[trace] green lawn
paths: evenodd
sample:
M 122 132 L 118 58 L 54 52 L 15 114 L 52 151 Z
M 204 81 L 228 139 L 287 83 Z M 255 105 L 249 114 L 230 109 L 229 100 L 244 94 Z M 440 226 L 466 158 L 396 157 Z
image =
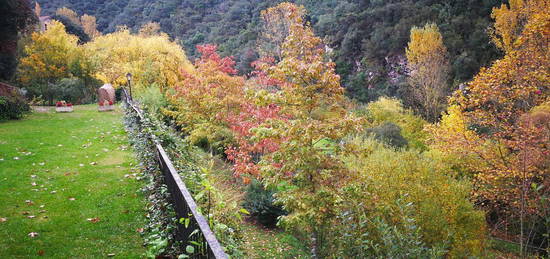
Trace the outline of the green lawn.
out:
M 120 112 L 100 113 L 96 111 L 96 105 L 75 106 L 75 113 L 34 113 L 21 120 L 16 121 L 0 122 L 0 258 L 32 258 L 40 256 L 48 258 L 103 258 L 114 254 L 114 258 L 139 258 L 146 251 L 142 246 L 143 241 L 137 230 L 145 224 L 144 210 L 145 198 L 138 191 L 141 185 L 132 175 L 132 166 L 135 162 L 129 149 L 123 128 Z M 34 237 L 28 236 L 31 232 L 39 234 Z

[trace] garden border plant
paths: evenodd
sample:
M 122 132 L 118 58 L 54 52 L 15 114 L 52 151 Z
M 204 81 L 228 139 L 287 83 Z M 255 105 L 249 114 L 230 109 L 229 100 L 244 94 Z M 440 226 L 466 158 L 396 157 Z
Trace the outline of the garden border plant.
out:
M 125 104 L 127 126 L 139 140 L 135 148 L 143 153 L 144 158 L 142 163 L 149 173 L 145 176 L 153 179 L 156 185 L 149 185 L 148 191 L 158 195 L 150 200 L 154 204 L 151 208 L 153 215 L 157 209 L 165 210 L 170 205 L 168 201 L 170 200 L 163 176 L 160 172 L 156 160 L 156 150 L 152 143 L 159 143 L 165 150 L 182 179 L 198 205 L 197 210 L 208 218 L 208 223 L 227 253 L 237 257 L 242 257 L 243 255 L 239 248 L 241 242 L 239 224 L 242 219 L 242 214 L 248 214 L 246 210 L 227 205 L 208 179 L 209 169 L 199 166 L 206 163 L 199 157 L 197 148 L 188 143 L 172 129 L 147 112 L 143 112 L 143 118 L 140 118 Z M 146 241 L 150 247 L 148 256 L 154 256 L 154 254 L 179 255 L 179 258 L 186 258 L 197 254 L 201 249 L 200 242 L 191 241 L 187 245 L 175 241 L 177 224 L 189 225 L 189 218 L 182 218 L 178 219 L 171 208 L 169 214 L 159 215 L 162 219 L 156 221 L 157 228 L 150 228 L 149 235 L 154 238 L 153 242 L 150 240 Z M 136 127 L 139 122 L 140 128 Z
M 133 113 L 125 106 L 124 124 L 127 132 L 129 141 L 136 152 L 135 153 L 141 169 L 140 179 L 146 183 L 142 190 L 148 199 L 147 212 L 147 217 L 149 221 L 145 229 L 144 235 L 145 243 L 148 249 L 146 255 L 149 258 L 154 258 L 159 255 L 174 255 L 182 253 L 180 246 L 176 241 L 175 236 L 175 232 L 177 219 L 173 207 L 168 201 L 169 195 L 161 173 L 155 160 L 156 155 L 153 150 L 153 144 L 149 137 L 148 133 L 139 130 L 137 115 Z

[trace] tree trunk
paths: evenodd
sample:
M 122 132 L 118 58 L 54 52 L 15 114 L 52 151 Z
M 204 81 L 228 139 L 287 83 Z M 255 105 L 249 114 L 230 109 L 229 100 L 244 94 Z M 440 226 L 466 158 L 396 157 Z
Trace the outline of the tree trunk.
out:
M 317 232 L 315 229 L 311 234 L 311 238 L 310 236 L 311 242 L 311 253 L 312 259 L 318 259 L 318 245 Z

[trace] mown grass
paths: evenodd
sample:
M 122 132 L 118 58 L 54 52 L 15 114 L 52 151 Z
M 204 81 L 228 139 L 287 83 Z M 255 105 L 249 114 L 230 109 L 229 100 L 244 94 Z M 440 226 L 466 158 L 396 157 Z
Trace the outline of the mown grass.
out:
M 21 120 L 0 123 L 0 258 L 33 258 L 39 256 L 50 258 L 94 258 L 112 256 L 119 258 L 140 258 L 144 252 L 141 235 L 136 231 L 145 223 L 144 210 L 145 199 L 138 191 L 141 184 L 132 177 L 133 155 L 126 148 L 127 143 L 119 112 L 97 113 L 95 105 L 75 106 L 75 113 L 34 113 Z M 39 233 L 36 237 L 29 237 L 30 232 Z

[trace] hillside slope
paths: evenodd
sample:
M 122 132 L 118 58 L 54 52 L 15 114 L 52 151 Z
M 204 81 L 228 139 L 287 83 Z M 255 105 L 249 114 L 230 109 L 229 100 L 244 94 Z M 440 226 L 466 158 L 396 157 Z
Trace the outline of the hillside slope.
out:
M 444 37 L 445 44 L 449 50 L 452 67 L 452 77 L 455 87 L 459 83 L 470 79 L 482 66 L 486 66 L 500 55 L 494 46 L 490 43 L 487 31 L 491 23 L 490 14 L 492 8 L 500 4 L 501 0 L 467 0 L 447 1 L 425 0 L 390 0 L 386 1 L 374 0 L 327 0 L 323 1 L 307 0 L 295 0 L 294 2 L 305 5 L 309 12 L 309 18 L 317 33 L 335 50 L 333 54 L 340 74 L 351 96 L 363 101 L 374 100 L 380 95 L 400 96 L 400 88 L 404 83 L 402 65 L 404 50 L 409 38 L 409 31 L 412 26 L 419 26 L 431 21 L 438 24 Z M 240 71 L 245 73 L 250 71 L 250 62 L 257 58 L 256 41 L 260 28 L 259 21 L 260 11 L 281 1 L 253 0 L 48 0 L 38 0 L 42 7 L 44 14 L 53 14 L 56 8 L 66 6 L 82 14 L 86 13 L 97 17 L 99 30 L 110 33 L 122 24 L 136 30 L 145 23 L 152 21 L 159 22 L 162 30 L 181 42 L 190 57 L 196 57 L 195 45 L 206 43 L 217 43 L 222 54 L 235 56 Z

